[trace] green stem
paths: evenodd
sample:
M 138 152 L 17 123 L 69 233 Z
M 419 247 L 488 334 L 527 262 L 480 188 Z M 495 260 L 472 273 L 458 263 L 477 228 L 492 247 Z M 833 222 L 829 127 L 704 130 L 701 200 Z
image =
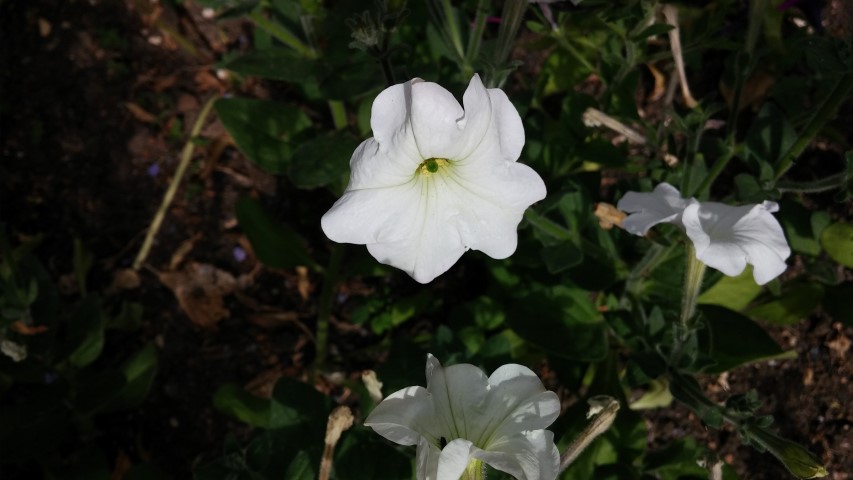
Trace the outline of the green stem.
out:
M 687 266 L 685 274 L 685 280 L 684 295 L 682 301 L 682 308 L 679 323 L 684 327 L 690 326 L 691 320 L 694 316 L 698 297 L 700 292 L 706 265 L 698 259 L 692 242 L 688 242 L 688 253 Z
M 336 243 L 332 248 L 331 254 L 328 266 L 325 271 L 325 277 L 319 301 L 318 315 L 317 322 L 315 371 L 320 371 L 324 367 L 327 355 L 329 322 L 333 303 L 335 298 L 335 288 L 338 282 L 338 276 L 344 253 L 345 245 Z
M 510 70 L 506 68 L 507 61 L 511 53 L 515 39 L 526 9 L 529 4 L 528 0 L 505 0 L 494 53 L 493 64 L 496 69 L 492 77 L 488 79 L 487 86 L 493 88 L 500 88 L 503 84 Z
M 448 28 L 449 36 L 452 44 L 459 58 L 464 61 L 465 55 L 462 44 L 461 34 L 456 16 L 452 6 L 450 0 L 441 0 L 441 5 L 443 12 L 444 19 Z
M 466 65 L 472 65 L 477 58 L 480 48 L 488 14 L 490 1 L 488 0 L 479 0 L 474 21 L 473 27 L 470 33 L 466 50 Z
M 133 270 L 138 270 L 147 257 L 155 237 L 159 230 L 166 213 L 174 198 L 183 177 L 190 163 L 195 146 L 194 139 L 198 136 L 203 125 L 216 100 L 219 97 L 212 97 L 204 106 L 192 128 L 189 138 L 182 151 L 180 162 L 158 210 L 155 215 L 149 228 L 140 250 L 132 265 Z
M 774 182 L 779 180 L 793 165 L 794 161 L 801 155 L 827 121 L 833 118 L 838 108 L 853 91 L 853 73 L 847 73 L 839 78 L 828 95 L 824 99 L 819 108 L 811 118 L 795 143 L 783 155 L 776 171 Z
M 742 150 L 742 146 L 734 144 L 734 139 L 730 136 L 727 141 L 729 147 L 726 151 L 723 156 L 718 159 L 714 164 L 711 171 L 707 174 L 704 180 L 700 186 L 691 196 L 702 198 L 706 198 L 711 186 L 715 180 L 720 174 L 731 160 Z M 687 195 L 690 193 L 684 190 L 682 195 Z

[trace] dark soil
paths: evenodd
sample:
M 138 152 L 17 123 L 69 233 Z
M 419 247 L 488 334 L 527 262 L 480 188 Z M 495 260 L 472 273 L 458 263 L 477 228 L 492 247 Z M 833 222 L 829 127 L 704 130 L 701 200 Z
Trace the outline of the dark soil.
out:
M 150 396 L 140 408 L 98 418 L 99 442 L 116 465 L 149 461 L 176 478 L 189 478 L 192 463 L 218 455 L 228 434 L 247 439 L 248 428 L 213 410 L 211 398 L 218 387 L 231 382 L 264 394 L 280 375 L 304 376 L 306 334 L 296 325 L 315 315 L 306 299 L 317 292 L 314 280 L 306 275 L 259 270 L 256 259 L 238 254 L 249 249 L 245 239 L 235 228 L 233 204 L 239 194 L 276 193 L 277 180 L 256 170 L 228 145 L 222 128 L 214 119 L 206 122 L 205 137 L 223 140 L 197 150 L 197 159 L 164 223 L 137 288 L 109 294 L 115 272 L 130 265 L 174 171 L 188 131 L 207 99 L 225 90 L 212 63 L 227 50 L 247 45 L 244 23 L 215 24 L 189 1 L 181 8 L 138 0 L 47 0 L 30 2 L 0 1 L 2 60 L 0 95 L 0 221 L 14 240 L 44 235 L 36 253 L 56 279 L 72 275 L 72 240 L 81 239 L 97 260 L 89 278 L 91 290 L 105 292 L 108 308 L 116 309 L 122 299 L 145 305 L 142 332 L 110 332 L 103 362 L 117 361 L 149 341 L 160 349 L 160 369 Z M 799 352 L 796 360 L 763 363 L 734 370 L 724 378 L 705 379 L 709 391 L 741 393 L 756 387 L 780 433 L 807 446 L 825 461 L 833 479 L 846 479 L 853 466 L 850 431 L 853 420 L 850 351 L 851 329 L 817 315 L 795 326 L 770 328 L 778 342 Z M 648 413 L 651 447 L 691 434 L 737 468 L 743 479 L 789 478 L 773 457 L 742 446 L 733 431 L 706 431 L 690 412 L 678 406 Z M 157 273 L 181 270 L 192 263 L 212 266 L 248 281 L 240 294 L 225 297 L 228 317 L 208 326 L 191 323 Z M 193 52 L 159 32 L 157 21 L 170 25 L 193 45 Z M 286 191 L 267 201 L 289 209 Z M 263 84 L 247 84 L 246 89 L 264 97 Z M 71 303 L 77 295 L 72 282 L 64 297 Z

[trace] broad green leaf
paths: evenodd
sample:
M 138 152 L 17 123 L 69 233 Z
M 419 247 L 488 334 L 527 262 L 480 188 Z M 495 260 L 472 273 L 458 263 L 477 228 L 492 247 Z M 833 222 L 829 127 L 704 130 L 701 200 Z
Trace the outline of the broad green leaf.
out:
M 147 345 L 126 361 L 121 370 L 125 378 L 125 384 L 116 397 L 103 410 L 117 410 L 137 407 L 144 401 L 154 381 L 158 366 L 158 353 L 155 345 Z
M 533 289 L 528 293 L 514 300 L 506 319 L 507 325 L 521 337 L 533 344 L 553 354 L 567 358 L 585 361 L 593 361 L 603 359 L 607 352 L 607 326 L 591 301 L 586 291 L 563 286 L 548 289 Z
M 266 428 L 270 427 L 270 414 L 271 404 L 270 400 L 257 397 L 247 392 L 242 388 L 234 384 L 225 384 L 218 389 L 214 395 L 213 400 L 214 407 L 219 411 L 255 427 Z
M 316 478 L 315 466 L 306 451 L 300 451 L 289 465 L 287 470 L 283 478 L 295 480 L 312 480 Z
M 765 102 L 747 134 L 745 142 L 748 152 L 759 162 L 774 165 L 779 161 L 782 152 L 786 152 L 796 139 L 796 133 L 783 114 L 772 102 Z
M 822 246 L 833 259 L 839 263 L 849 268 L 853 268 L 853 224 L 843 222 L 839 222 L 831 225 L 824 229 L 820 237 Z
M 283 377 L 275 384 L 270 411 L 270 422 L 268 428 L 273 429 L 295 426 L 301 424 L 305 424 L 317 429 L 325 429 L 327 417 L 330 410 L 330 399 L 316 390 L 313 386 L 289 377 Z
M 776 324 L 791 324 L 799 321 L 812 313 L 819 304 L 823 296 L 824 290 L 820 284 L 803 281 L 798 281 L 784 286 L 780 297 L 748 309 L 745 313 L 752 318 L 764 320 Z
M 231 98 L 218 99 L 215 105 L 217 114 L 225 127 L 231 135 L 239 148 L 246 156 L 264 170 L 273 173 L 283 173 L 288 169 L 293 147 L 288 143 L 293 136 L 311 125 L 309 118 L 301 111 L 288 105 L 253 99 Z
M 729 309 L 714 305 L 704 305 L 699 307 L 704 328 L 698 331 L 700 349 L 708 354 L 716 363 L 705 371 L 709 373 L 720 373 L 744 364 L 764 360 L 786 358 L 795 358 L 795 351 L 784 351 L 778 345 L 760 326 L 745 316 Z
M 301 265 L 316 268 L 316 265 L 310 257 L 301 238 L 293 231 L 270 216 L 258 201 L 245 196 L 237 202 L 235 208 L 238 222 L 250 241 L 255 254 L 265 265 L 275 268 L 286 269 Z
M 346 176 L 349 170 L 349 160 L 359 143 L 351 135 L 344 131 L 336 131 L 302 143 L 294 152 L 288 172 L 291 181 L 298 187 L 307 189 L 325 186 L 341 180 Z
M 820 255 L 821 250 L 819 240 L 821 232 L 826 226 L 827 212 L 811 212 L 796 201 L 783 201 L 780 207 L 779 219 L 784 229 L 787 240 L 794 251 L 814 256 Z
M 722 276 L 719 281 L 702 293 L 697 300 L 698 304 L 716 305 L 736 311 L 744 309 L 761 292 L 762 287 L 755 283 L 752 272 L 752 267 L 748 266 L 741 274 L 735 277 Z
M 255 76 L 295 83 L 316 82 L 315 72 L 317 67 L 316 61 L 299 56 L 288 50 L 280 48 L 270 48 L 261 50 L 256 50 L 222 63 L 220 67 L 245 75 Z
M 559 273 L 567 269 L 579 265 L 583 260 L 583 251 L 573 243 L 569 241 L 565 241 L 555 245 L 542 247 L 541 256 L 544 263 L 550 273 L 554 274 Z
M 99 299 L 93 295 L 85 298 L 70 320 L 69 331 L 69 345 L 72 350 L 68 358 L 72 365 L 79 368 L 88 365 L 98 358 L 103 348 L 105 321 Z

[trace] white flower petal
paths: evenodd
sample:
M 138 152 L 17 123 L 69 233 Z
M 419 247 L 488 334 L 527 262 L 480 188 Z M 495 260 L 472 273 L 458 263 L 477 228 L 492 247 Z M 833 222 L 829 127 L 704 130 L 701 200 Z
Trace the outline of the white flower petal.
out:
M 778 210 L 778 205 L 773 202 L 766 202 L 756 205 L 733 206 L 712 202 L 694 202 L 684 210 L 683 221 L 687 233 L 693 242 L 697 258 L 704 263 L 730 276 L 739 275 L 748 263 L 753 265 L 753 275 L 757 284 L 762 285 L 784 272 L 787 267 L 785 260 L 789 257 L 791 252 L 779 223 L 771 213 Z
M 411 96 L 411 127 L 419 153 L 422 159 L 435 158 L 448 158 L 459 141 L 465 141 L 463 131 L 458 122 L 465 117 L 465 112 L 451 93 L 436 83 L 428 82 L 420 82 L 412 85 Z
M 387 397 L 375 407 L 363 424 L 370 427 L 380 435 L 400 445 L 413 445 L 418 444 L 420 439 L 425 438 L 430 441 L 436 441 L 440 434 L 435 430 L 435 426 L 432 422 L 434 411 L 432 400 L 428 391 L 422 387 L 415 386 L 402 389 Z
M 642 236 L 653 226 L 659 223 L 668 223 L 681 224 L 681 211 L 688 205 L 689 200 L 682 198 L 680 192 L 674 187 L 667 183 L 661 183 L 655 187 L 654 191 L 650 193 L 628 192 L 618 201 L 617 208 L 631 214 L 622 221 L 622 227 L 630 233 Z
M 417 468 L 415 477 L 419 480 L 437 480 L 438 466 L 441 453 L 440 449 L 422 437 L 418 444 L 416 458 Z
M 525 142 L 525 135 L 521 119 L 517 111 L 503 91 L 499 89 L 489 89 L 488 92 L 491 100 L 492 108 L 492 112 L 500 145 L 506 159 L 516 161 L 519 157 Z
M 471 441 L 461 438 L 457 438 L 449 442 L 441 451 L 436 476 L 437 480 L 458 480 L 465 471 L 471 458 L 473 453 L 479 449 L 473 445 Z
M 354 152 L 350 161 L 351 174 L 347 191 L 393 187 L 410 182 L 414 177 L 414 172 L 420 163 L 419 157 L 411 157 L 384 149 L 380 145 L 373 137 L 361 143 Z
M 375 140 L 379 144 L 382 151 L 390 154 L 392 161 L 400 161 L 399 157 L 415 161 L 415 168 L 420 162 L 420 157 L 411 123 L 413 90 L 415 85 L 424 82 L 417 78 L 407 82 L 392 86 L 382 91 L 373 102 L 371 113 L 371 126 Z
M 409 211 L 409 204 L 418 201 L 419 193 L 416 189 L 417 185 L 413 182 L 395 187 L 347 191 L 321 219 L 321 226 L 325 234 L 333 241 L 345 243 L 367 244 L 387 242 L 397 242 L 409 239 L 411 235 L 411 230 L 415 225 L 415 219 Z
M 545 389 L 540 379 L 529 368 L 515 364 L 509 364 L 501 367 L 489 377 L 490 388 L 484 406 L 489 413 L 488 424 L 484 429 L 482 437 L 476 439 L 477 444 L 487 447 L 496 439 L 517 434 L 523 431 L 544 429 L 558 417 L 560 412 L 560 403 L 556 394 Z
M 484 461 L 494 468 L 512 475 L 519 480 L 554 480 L 559 472 L 559 452 L 553 441 L 553 433 L 546 430 L 537 430 L 504 438 L 498 443 L 489 446 L 488 450 L 482 450 L 474 452 L 473 456 Z
M 435 420 L 440 423 L 442 431 L 449 432 L 448 438 L 463 438 L 475 440 L 481 436 L 483 429 L 487 424 L 487 417 L 493 412 L 483 411 L 481 407 L 486 397 L 488 390 L 488 379 L 480 369 L 470 364 L 460 364 L 443 368 L 431 354 L 428 360 L 427 389 L 431 393 L 435 408 Z

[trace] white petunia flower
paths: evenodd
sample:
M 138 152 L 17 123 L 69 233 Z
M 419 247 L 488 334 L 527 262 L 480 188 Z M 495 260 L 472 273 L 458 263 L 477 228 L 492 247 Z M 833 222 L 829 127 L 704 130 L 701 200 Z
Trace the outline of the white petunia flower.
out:
M 758 204 L 739 206 L 731 206 L 714 202 L 698 202 L 694 200 L 683 212 L 682 221 L 687 234 L 694 243 L 697 258 L 705 264 L 718 270 L 729 276 L 736 276 L 742 273 L 748 263 L 753 265 L 753 275 L 757 284 L 763 285 L 784 272 L 787 267 L 785 260 L 790 256 L 791 252 L 780 225 L 771 212 L 778 212 L 778 204 L 768 201 Z
M 621 226 L 630 233 L 641 236 L 646 234 L 651 227 L 659 223 L 672 223 L 680 225 L 682 212 L 690 201 L 682 198 L 680 192 L 674 187 L 667 183 L 661 183 L 655 187 L 654 191 L 649 193 L 633 192 L 628 192 L 618 201 L 617 208 L 631 214 L 621 222 Z
M 784 272 L 787 266 L 785 262 L 791 252 L 780 225 L 771 212 L 778 212 L 778 203 L 767 201 L 762 203 L 742 206 L 731 206 L 714 202 L 700 202 L 692 198 L 686 199 L 681 198 L 680 192 L 669 184 L 661 183 L 650 193 L 627 192 L 618 203 L 618 208 L 631 214 L 621 222 L 626 231 L 638 235 L 643 235 L 653 226 L 659 223 L 673 223 L 684 229 L 694 245 L 697 258 L 705 264 L 719 270 L 729 276 L 736 276 L 743 272 L 747 264 L 753 265 L 753 275 L 757 284 L 763 285 Z
M 417 445 L 417 480 L 457 480 L 464 474 L 474 476 L 482 462 L 522 480 L 553 480 L 558 475 L 559 453 L 553 441 L 553 433 L 544 429 L 556 419 L 560 412 L 560 403 L 556 394 L 545 389 L 540 380 L 529 368 L 515 364 L 504 365 L 488 377 L 478 368 L 469 364 L 454 365 L 445 369 L 435 357 L 428 355 L 426 370 L 427 387 L 414 386 L 405 388 L 389 396 L 376 407 L 364 422 L 385 438 L 402 445 Z
M 390 87 L 379 94 L 372 106 L 371 125 L 374 136 L 363 142 L 352 155 L 350 182 L 344 194 L 323 217 L 321 223 L 324 232 L 332 241 L 367 245 L 368 250 L 378 261 L 404 270 L 419 282 L 426 283 L 448 270 L 467 249 L 479 250 L 493 258 L 502 259 L 512 254 L 517 246 L 517 227 L 527 206 L 546 197 L 545 183 L 530 167 L 516 162 L 524 144 L 524 131 L 519 115 L 502 90 L 484 88 L 479 76 L 474 75 L 463 97 L 464 110 L 450 93 L 439 85 L 417 79 Z

